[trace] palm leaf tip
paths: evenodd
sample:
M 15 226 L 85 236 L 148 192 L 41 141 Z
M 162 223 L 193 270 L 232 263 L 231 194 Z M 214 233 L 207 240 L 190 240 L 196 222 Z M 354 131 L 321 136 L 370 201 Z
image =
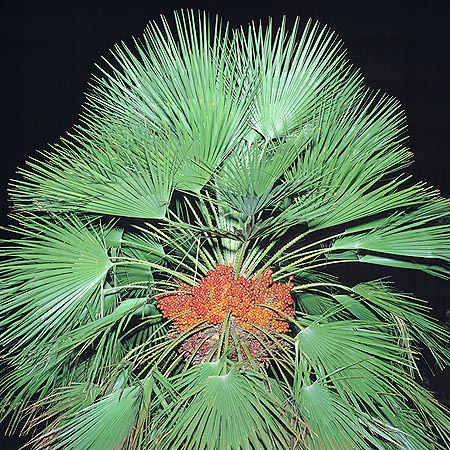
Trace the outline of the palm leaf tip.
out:
M 406 120 L 397 100 L 365 89 L 361 74 L 347 62 L 342 42 L 329 29 L 309 20 L 302 30 L 299 19 L 289 31 L 284 20 L 278 29 L 270 21 L 234 30 L 203 13 L 181 11 L 170 21 L 152 22 L 134 45 L 117 45 L 91 82 L 81 119 L 69 135 L 23 168 L 10 188 L 15 211 L 9 237 L 1 244 L 0 347 L 5 367 L 0 384 L 0 409 L 3 420 L 11 418 L 12 431 L 23 421 L 26 431 L 40 430 L 31 441 L 34 448 L 170 450 L 255 449 L 411 449 L 444 448 L 449 439 L 448 411 L 422 385 L 426 363 L 443 368 L 449 363 L 449 333 L 432 318 L 426 302 L 396 288 L 393 280 L 385 280 L 386 268 L 394 268 L 392 279 L 402 270 L 449 279 L 450 203 L 425 184 L 413 182 L 407 172 L 412 156 L 405 146 Z

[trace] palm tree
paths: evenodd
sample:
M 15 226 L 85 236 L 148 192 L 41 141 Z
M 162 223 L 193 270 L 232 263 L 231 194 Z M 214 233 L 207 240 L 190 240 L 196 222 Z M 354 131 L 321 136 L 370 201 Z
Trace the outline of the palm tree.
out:
M 397 100 L 365 89 L 360 72 L 347 61 L 341 42 L 329 29 L 311 21 L 301 30 L 298 19 L 292 27 L 255 24 L 235 30 L 205 14 L 183 11 L 160 23 L 150 23 L 143 37 L 130 46 L 117 45 L 98 76 L 93 78 L 80 121 L 69 135 L 29 164 L 11 184 L 12 214 L 11 237 L 2 244 L 0 342 L 5 364 L 0 384 L 0 411 L 13 433 L 20 425 L 36 449 L 195 449 L 445 449 L 449 439 L 448 411 L 420 384 L 423 356 L 441 369 L 449 362 L 448 333 L 430 316 L 426 302 L 396 288 L 385 275 L 419 271 L 435 277 L 450 279 L 450 205 L 437 191 L 401 172 L 411 164 L 411 154 L 405 147 L 406 120 Z

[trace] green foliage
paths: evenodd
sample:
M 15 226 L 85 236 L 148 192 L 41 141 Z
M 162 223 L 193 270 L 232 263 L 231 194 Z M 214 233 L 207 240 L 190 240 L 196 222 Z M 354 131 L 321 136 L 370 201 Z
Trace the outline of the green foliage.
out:
M 139 449 L 416 449 L 444 448 L 450 440 L 449 412 L 420 384 L 423 361 L 442 370 L 449 363 L 449 333 L 432 318 L 425 301 L 399 290 L 387 279 L 372 279 L 367 265 L 425 272 L 431 277 L 450 278 L 450 203 L 423 183 L 415 183 L 404 171 L 412 161 L 405 145 L 406 120 L 397 100 L 366 90 L 360 73 L 347 62 L 341 41 L 326 27 L 309 21 L 302 31 L 298 19 L 291 30 L 261 24 L 233 30 L 206 15 L 186 11 L 175 14 L 174 25 L 150 23 L 143 37 L 132 46 L 116 45 L 99 76 L 93 77 L 80 121 L 69 135 L 29 163 L 11 183 L 14 225 L 10 227 L 12 237 L 1 244 L 0 291 L 0 350 L 3 362 L 0 384 L 0 418 L 9 421 L 12 432 L 22 425 L 26 434 L 39 430 L 30 441 L 34 448 L 87 450 Z M 236 276 L 258 277 L 271 267 L 274 283 L 291 282 L 295 313 L 285 334 L 258 329 L 239 334 L 231 316 L 220 326 L 202 322 L 178 334 L 158 310 L 158 298 L 186 285 L 194 286 L 218 264 L 233 265 Z M 214 341 L 213 350 L 204 357 L 202 344 Z
M 200 364 L 184 372 L 171 381 L 173 387 L 179 394 L 172 401 L 162 428 L 165 434 L 157 444 L 158 448 L 212 449 L 221 448 L 233 449 L 272 448 L 288 448 L 290 437 L 294 431 L 289 423 L 287 407 L 278 396 L 272 393 L 261 375 L 249 370 L 241 372 L 234 368 L 227 370 L 218 362 Z M 168 434 L 166 430 L 172 430 Z

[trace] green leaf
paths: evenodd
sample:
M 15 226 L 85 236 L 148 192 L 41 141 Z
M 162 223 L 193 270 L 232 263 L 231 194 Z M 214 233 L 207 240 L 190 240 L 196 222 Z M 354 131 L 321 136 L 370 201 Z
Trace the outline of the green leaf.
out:
M 91 224 L 84 224 L 79 218 L 71 216 L 49 219 L 31 216 L 20 225 L 11 229 L 22 237 L 3 245 L 2 256 L 7 258 L 2 267 L 2 280 L 4 287 L 0 296 L 2 313 L 9 311 L 9 315 L 2 315 L 0 326 L 8 329 L 0 333 L 0 343 L 26 348 L 37 339 L 41 342 L 47 342 L 55 338 L 79 323 L 81 314 L 88 306 L 100 311 L 102 306 L 102 288 L 107 274 L 112 265 L 107 253 L 103 236 L 104 230 Z
M 247 59 L 253 77 L 261 77 L 252 116 L 250 120 L 253 131 L 246 136 L 247 141 L 253 142 L 260 137 L 266 140 L 276 139 L 295 131 L 309 121 L 316 113 L 317 99 L 325 100 L 340 84 L 343 78 L 348 78 L 349 66 L 345 59 L 342 44 L 332 32 L 316 23 L 309 21 L 302 33 L 298 37 L 299 20 L 297 19 L 291 32 L 287 33 L 285 19 L 278 30 L 274 30 L 271 21 L 265 30 L 262 25 L 251 24 L 247 31 L 239 30 L 235 36 L 240 55 Z M 356 77 L 350 82 L 361 85 L 361 79 Z
M 353 447 L 358 449 L 385 448 L 386 440 L 398 445 L 402 444 L 425 446 L 433 440 L 431 430 L 421 423 L 415 410 L 409 407 L 409 402 L 416 400 L 416 391 L 421 389 L 413 383 L 408 372 L 408 363 L 403 350 L 395 344 L 395 340 L 383 327 L 380 322 L 344 321 L 332 322 L 306 322 L 296 337 L 296 368 L 294 387 L 294 396 L 300 404 L 310 429 L 310 440 L 316 448 L 345 448 L 351 441 Z M 437 417 L 441 415 L 439 407 L 428 408 L 427 413 Z M 403 388 L 405 382 L 415 386 L 411 392 Z
M 53 151 L 43 153 L 45 159 L 41 161 L 35 160 L 29 161 L 30 169 L 19 171 L 24 179 L 13 182 L 11 192 L 17 210 L 39 211 L 43 209 L 50 211 L 81 211 L 98 214 L 142 218 L 164 218 L 172 191 L 174 170 L 166 159 L 156 159 L 150 155 L 150 150 L 142 145 L 146 136 L 138 136 L 134 133 L 135 142 L 116 126 L 113 135 L 108 139 L 108 134 L 114 130 L 105 130 L 101 142 L 97 143 L 80 134 L 63 140 L 62 144 L 54 146 Z M 153 153 L 163 152 L 165 144 L 152 138 Z
M 289 448 L 289 443 L 292 438 L 292 432 L 283 400 L 271 393 L 264 379 L 255 373 L 248 371 L 241 373 L 234 369 L 224 371 L 219 362 L 202 364 L 191 369 L 175 380 L 174 388 L 180 392 L 180 396 L 172 406 L 163 428 L 168 433 L 163 436 L 158 448 L 164 449 L 181 448 L 197 450 L 222 448 L 233 449 L 272 448 Z
M 96 401 L 90 405 L 65 417 L 63 421 L 52 430 L 35 438 L 36 443 L 41 446 L 45 444 L 49 445 L 56 450 L 61 449 L 75 450 L 84 449 L 100 450 L 105 449 L 119 449 L 132 444 L 137 425 L 141 422 L 142 414 L 148 414 L 154 380 L 148 377 L 141 385 L 127 387 L 114 391 Z
M 411 296 L 395 290 L 387 284 L 379 281 L 374 282 L 361 283 L 353 287 L 352 290 L 361 297 L 364 304 L 377 314 L 388 323 L 395 317 L 394 323 L 398 329 L 398 335 L 404 339 L 404 344 L 408 350 L 411 347 L 414 354 L 416 352 L 415 348 L 424 345 L 427 347 L 441 368 L 450 363 L 450 353 L 448 348 L 448 344 L 450 340 L 450 333 L 437 323 L 438 322 L 428 315 L 430 308 L 418 299 Z M 411 355 L 412 360 L 415 357 Z

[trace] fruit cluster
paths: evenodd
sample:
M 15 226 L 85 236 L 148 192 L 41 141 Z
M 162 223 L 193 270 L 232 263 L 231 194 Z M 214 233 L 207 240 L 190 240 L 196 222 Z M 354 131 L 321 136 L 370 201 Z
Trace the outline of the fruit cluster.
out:
M 194 287 L 183 283 L 175 293 L 160 295 L 157 300 L 158 306 L 165 318 L 173 320 L 173 324 L 178 332 L 182 332 L 201 322 L 205 321 L 210 324 L 221 324 L 228 312 L 244 330 L 256 331 L 260 328 L 268 331 L 285 332 L 289 329 L 289 323 L 283 319 L 294 314 L 291 292 L 293 286 L 291 282 L 285 283 L 273 283 L 272 278 L 272 272 L 270 268 L 266 269 L 258 278 L 254 277 L 245 278 L 242 274 L 235 278 L 234 270 L 232 266 L 217 265 L 215 269 L 208 272 L 198 285 Z
M 190 336 L 181 345 L 179 351 L 186 359 L 190 359 L 192 364 L 199 364 L 212 359 L 224 356 L 230 361 L 241 362 L 243 368 L 250 368 L 249 359 L 261 367 L 267 367 L 269 362 L 267 350 L 283 344 L 278 342 L 264 334 L 247 331 L 241 328 L 231 316 L 229 322 L 225 324 L 213 325 Z

